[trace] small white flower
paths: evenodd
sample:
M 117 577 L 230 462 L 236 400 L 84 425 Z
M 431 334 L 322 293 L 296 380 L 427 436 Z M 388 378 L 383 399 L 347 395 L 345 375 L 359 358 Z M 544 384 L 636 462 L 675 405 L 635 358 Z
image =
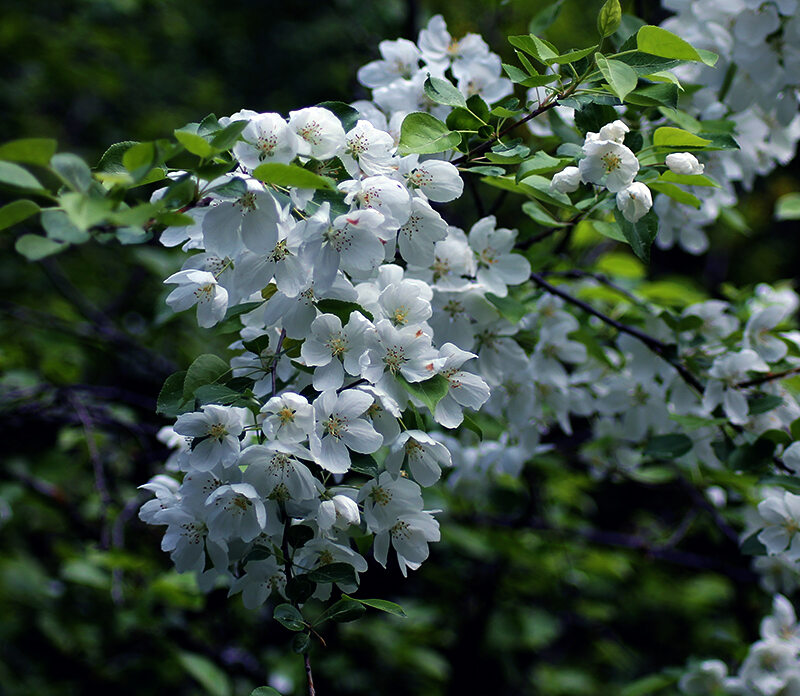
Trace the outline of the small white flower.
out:
M 392 546 L 397 554 L 398 563 L 403 576 L 407 576 L 407 569 L 416 570 L 427 559 L 429 552 L 428 543 L 440 540 L 439 522 L 429 513 L 424 511 L 402 513 L 388 530 L 380 532 L 375 536 L 374 549 L 374 557 L 381 565 L 386 566 L 389 544 L 390 540 Z
M 216 277 L 211 272 L 198 270 L 183 270 L 169 276 L 164 282 L 178 284 L 177 288 L 170 293 L 166 299 L 167 304 L 176 312 L 185 310 L 197 303 L 197 317 L 198 325 L 203 328 L 212 327 L 224 318 L 228 304 L 228 292 L 218 282 Z
M 429 199 L 436 202 L 449 202 L 460 197 L 463 191 L 464 185 L 457 168 L 449 162 L 437 159 L 429 159 L 419 163 L 419 155 L 414 154 L 401 159 L 398 168 L 398 173 L 404 177 L 409 187 L 420 192 Z
M 200 471 L 211 471 L 218 463 L 228 467 L 234 463 L 240 451 L 239 437 L 243 431 L 246 419 L 250 414 L 248 409 L 215 405 L 204 405 L 201 412 L 186 413 L 179 416 L 174 427 L 176 433 L 193 438 L 190 459 L 191 466 Z
M 424 487 L 433 485 L 441 476 L 441 467 L 452 465 L 451 454 L 444 445 L 430 437 L 427 433 L 417 430 L 408 430 L 401 433 L 392 446 L 392 451 L 387 457 L 385 463 L 386 468 L 393 476 L 399 476 L 401 467 L 405 461 L 415 481 Z
M 289 125 L 302 139 L 306 147 L 305 151 L 301 150 L 300 155 L 309 155 L 316 160 L 326 160 L 338 155 L 345 148 L 345 133 L 340 121 L 332 112 L 321 107 L 309 107 L 296 111 L 289 112 Z
M 587 140 L 582 149 L 587 156 L 578 163 L 582 181 L 605 186 L 610 192 L 615 193 L 630 185 L 639 170 L 639 163 L 634 153 L 624 145 L 613 141 L 599 140 L 591 141 Z
M 206 505 L 208 512 L 207 522 L 210 540 L 223 541 L 238 539 L 249 542 L 256 538 L 265 527 L 267 520 L 264 504 L 255 488 L 251 484 L 242 483 L 240 484 L 227 484 L 219 487 L 207 498 Z
M 316 418 L 316 432 L 311 439 L 311 451 L 315 460 L 321 467 L 333 473 L 345 473 L 350 467 L 350 457 L 348 448 L 356 452 L 367 454 L 374 452 L 383 444 L 383 438 L 366 419 L 360 417 L 372 404 L 372 396 L 357 390 L 346 390 L 337 395 L 335 391 L 331 390 L 322 393 L 314 402 Z
M 308 500 L 316 498 L 319 492 L 319 483 L 313 476 L 308 468 L 296 459 L 294 455 L 309 457 L 309 452 L 300 447 L 283 445 L 279 441 L 263 445 L 254 445 L 245 449 L 239 460 L 239 466 L 246 467 L 243 476 L 243 482 L 251 484 L 264 499 L 271 498 L 279 502 Z

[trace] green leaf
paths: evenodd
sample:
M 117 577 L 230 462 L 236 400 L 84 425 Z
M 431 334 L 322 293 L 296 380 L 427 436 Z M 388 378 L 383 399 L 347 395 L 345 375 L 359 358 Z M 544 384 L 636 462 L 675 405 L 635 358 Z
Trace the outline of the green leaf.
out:
M 7 204 L 0 209 L 0 230 L 10 227 L 20 222 L 37 213 L 40 209 L 38 205 L 32 201 L 24 199 L 20 199 Z
M 749 399 L 749 415 L 759 415 L 770 411 L 781 406 L 785 403 L 783 398 L 779 396 L 770 394 L 761 394 Z
M 618 224 L 606 221 L 594 220 L 587 220 L 582 223 L 590 224 L 593 229 L 598 233 L 606 237 L 614 240 L 620 242 L 628 243 L 628 239 L 623 233 L 619 225 Z
M 76 155 L 69 153 L 58 153 L 51 158 L 50 164 L 52 168 L 65 183 L 75 191 L 83 193 L 87 192 L 93 181 L 91 171 L 89 167 L 84 160 Z
M 681 434 L 666 434 L 652 437 L 647 443 L 644 450 L 645 454 L 652 457 L 662 459 L 673 459 L 681 456 L 691 450 L 693 446 L 693 442 L 688 436 Z
M 616 32 L 621 23 L 622 17 L 622 11 L 619 0 L 607 0 L 602 7 L 597 18 L 597 29 L 600 36 L 604 38 Z
M 521 164 L 515 178 L 517 182 L 524 180 L 528 176 L 538 174 L 543 174 L 553 172 L 561 168 L 564 163 L 570 159 L 553 157 L 545 152 L 540 150 L 531 157 L 523 162 Z
M 624 235 L 626 240 L 630 245 L 636 256 L 646 263 L 649 263 L 650 253 L 650 249 L 656 237 L 658 228 L 658 219 L 655 213 L 651 210 L 634 224 L 625 219 L 621 212 L 616 208 L 614 212 L 617 222 Z
M 661 57 L 640 52 L 632 53 L 614 56 L 614 59 L 625 63 L 633 68 L 639 76 L 643 76 L 655 73 L 675 67 L 682 61 Z
M 528 29 L 531 34 L 540 35 L 552 25 L 557 18 L 563 4 L 565 0 L 556 0 L 556 1 L 538 12 L 530 21 Z
M 62 252 L 70 245 L 41 236 L 32 234 L 26 234 L 16 240 L 15 245 L 15 250 L 29 260 L 34 261 Z
M 481 127 L 485 125 L 482 121 L 466 108 L 456 107 L 447 115 L 446 124 L 449 129 L 453 131 L 476 131 Z
M 197 357 L 187 370 L 183 388 L 183 400 L 189 400 L 194 398 L 195 391 L 198 387 L 219 382 L 223 376 L 227 376 L 230 372 L 230 368 L 227 362 L 215 355 L 211 354 L 203 354 Z
M 239 140 L 242 132 L 249 122 L 245 119 L 232 122 L 227 126 L 215 134 L 212 139 L 210 145 L 217 151 L 226 151 L 232 148 L 235 143 Z
M 512 65 L 503 63 L 502 67 L 511 81 L 526 87 L 537 87 L 545 85 L 558 80 L 558 75 L 554 74 L 536 75 L 530 75 L 517 67 Z
M 569 225 L 569 223 L 559 221 L 554 218 L 541 204 L 536 201 L 527 201 L 521 205 L 523 212 L 536 222 L 545 227 L 564 227 Z
M 679 60 L 702 62 L 712 67 L 719 57 L 709 51 L 696 49 L 690 44 L 670 31 L 657 26 L 647 25 L 640 28 L 636 37 L 637 47 L 639 51 L 661 57 Z
M 198 654 L 182 651 L 177 654 L 179 664 L 195 679 L 200 683 L 211 696 L 232 696 L 232 691 L 230 680 L 223 670 L 206 657 Z
M 315 591 L 316 585 L 304 576 L 300 575 L 294 577 L 286 584 L 285 589 L 286 596 L 292 601 L 300 603 L 307 601 Z
M 298 654 L 304 654 L 308 652 L 310 645 L 310 633 L 298 633 L 293 637 L 291 645 L 292 651 Z
M 628 94 L 636 88 L 638 77 L 635 71 L 629 66 L 622 62 L 605 58 L 601 53 L 596 53 L 595 58 L 597 65 L 610 87 L 613 93 L 623 102 Z
M 767 555 L 767 551 L 765 546 L 758 538 L 759 531 L 752 534 L 743 541 L 740 547 L 740 551 L 743 555 L 758 556 Z
M 711 140 L 706 139 L 682 129 L 667 126 L 663 126 L 656 129 L 653 136 L 653 146 L 674 149 L 701 148 L 711 144 Z
M 447 80 L 428 75 L 424 83 L 424 89 L 425 93 L 432 102 L 449 106 L 466 108 L 466 100 L 459 90 L 451 83 Z
M 355 621 L 365 614 L 366 610 L 363 604 L 353 599 L 347 598 L 343 598 L 332 605 L 320 618 L 320 620 L 331 620 L 340 623 Z
M 624 688 L 620 691 L 619 696 L 645 696 L 662 690 L 675 682 L 675 678 L 665 674 L 653 674 L 637 680 Z
M 318 104 L 316 106 L 329 110 L 339 119 L 346 133 L 350 131 L 357 123 L 360 117 L 358 110 L 343 102 L 333 101 L 326 101 Z
M 255 689 L 251 692 L 250 696 L 281 696 L 280 692 L 271 687 L 267 686 L 262 686 Z
M 358 602 L 366 606 L 391 614 L 404 618 L 408 617 L 400 605 L 383 599 L 361 599 L 344 594 L 343 596 L 348 599 Z
M 636 89 L 626 96 L 626 100 L 630 103 L 642 106 L 661 106 L 669 108 L 677 106 L 678 88 L 675 84 L 663 84 L 650 84 Z
M 796 220 L 800 219 L 800 193 L 789 193 L 783 195 L 776 201 L 774 217 L 778 220 Z
M 304 576 L 309 580 L 316 583 L 330 583 L 335 582 L 348 583 L 352 583 L 356 581 L 355 570 L 351 564 L 340 562 L 324 564 L 318 568 L 313 570 Z
M 425 381 L 413 383 L 408 382 L 399 372 L 395 376 L 399 384 L 411 395 L 423 403 L 429 410 L 433 414 L 439 401 L 447 395 L 450 387 L 450 383 L 443 375 L 437 374 Z
M 594 45 L 587 48 L 577 50 L 573 50 L 559 55 L 551 61 L 560 65 L 575 62 L 584 58 L 593 53 L 597 50 L 598 45 Z
M 135 182 L 139 182 L 149 173 L 156 163 L 156 148 L 154 142 L 142 142 L 133 144 L 121 153 L 121 162 L 125 170 L 128 171 Z
M 0 146 L 0 160 L 17 162 L 42 166 L 47 166 L 56 151 L 57 143 L 55 139 L 39 138 L 26 138 L 8 142 Z
M 209 384 L 198 387 L 195 391 L 194 395 L 199 404 L 203 405 L 211 403 L 226 405 L 230 405 L 242 398 L 240 393 L 224 385 L 216 384 Z
M 676 201 L 680 203 L 694 207 L 698 209 L 701 207 L 701 201 L 697 197 L 690 193 L 685 191 L 670 183 L 651 182 L 647 185 L 654 190 L 664 194 Z
M 405 117 L 401 126 L 401 135 L 399 145 L 399 153 L 403 155 L 414 153 L 423 154 L 432 154 L 455 148 L 461 141 L 461 135 L 448 129 L 446 125 L 431 115 L 423 112 L 412 112 Z
M 293 524 L 290 528 L 287 534 L 288 543 L 295 548 L 300 548 L 314 537 L 314 531 L 311 527 L 301 524 Z
M 667 467 L 661 466 L 644 466 L 630 471 L 629 474 L 632 479 L 644 483 L 652 485 L 658 485 L 666 483 L 672 480 L 676 477 L 676 471 Z
M 706 175 L 685 175 L 677 174 L 668 170 L 661 174 L 659 181 L 678 184 L 711 187 L 715 187 L 720 188 L 719 184 L 710 177 Z
M 800 440 L 800 418 L 796 418 L 790 425 L 790 432 L 793 440 Z
M 715 427 L 727 424 L 727 418 L 708 418 L 692 415 L 670 414 L 670 418 L 681 425 L 686 430 L 691 431 L 706 427 Z
M 335 190 L 336 186 L 329 178 L 321 176 L 300 166 L 280 163 L 266 163 L 258 166 L 252 173 L 255 178 L 267 184 L 285 187 L 293 187 L 305 189 L 326 189 Z
M 121 174 L 126 172 L 127 170 L 123 163 L 123 157 L 126 152 L 135 145 L 139 145 L 138 141 L 124 141 L 111 145 L 102 156 L 96 167 L 97 172 L 113 174 Z
M 195 131 L 183 129 L 174 129 L 174 135 L 178 142 L 182 145 L 191 153 L 202 158 L 207 158 L 214 154 L 214 149 L 209 142 Z
M 590 103 L 575 111 L 575 124 L 584 135 L 588 132 L 598 132 L 602 126 L 615 120 L 618 116 L 617 112 L 610 106 L 593 103 Z
M 0 161 L 0 184 L 6 184 L 21 188 L 34 189 L 42 189 L 40 182 L 29 172 L 21 166 L 8 162 Z
M 501 315 L 513 324 L 518 324 L 521 319 L 529 313 L 528 309 L 524 304 L 509 296 L 503 297 L 499 297 L 491 293 L 487 293 L 486 297 L 498 310 Z
M 358 304 L 354 302 L 332 299 L 323 299 L 315 304 L 319 312 L 336 315 L 344 325 L 349 321 L 352 312 L 359 312 L 371 321 L 373 320 L 373 315 Z
M 371 456 L 352 453 L 351 456 L 351 465 L 350 470 L 375 478 L 378 476 L 379 470 L 379 466 L 376 460 Z
M 187 371 L 180 371 L 170 375 L 165 381 L 158 395 L 156 412 L 167 417 L 175 417 L 182 412 L 183 406 L 186 401 L 183 396 L 183 387 Z
M 47 237 L 56 241 L 78 244 L 88 241 L 90 235 L 85 230 L 75 225 L 64 211 L 58 210 L 47 210 L 42 212 L 41 217 L 41 223 L 47 234 Z
M 282 603 L 275 607 L 273 614 L 273 618 L 290 631 L 302 631 L 306 625 L 302 615 L 296 607 L 286 603 Z
M 543 63 L 548 64 L 558 58 L 558 52 L 553 45 L 548 42 L 543 40 L 532 34 L 526 35 L 512 36 L 508 37 L 508 41 L 515 47 L 536 58 Z

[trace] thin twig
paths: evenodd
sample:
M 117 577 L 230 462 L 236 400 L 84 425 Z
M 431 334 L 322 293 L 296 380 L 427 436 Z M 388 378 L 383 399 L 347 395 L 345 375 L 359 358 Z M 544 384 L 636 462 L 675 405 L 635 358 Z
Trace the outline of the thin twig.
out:
M 795 375 L 800 374 L 800 367 L 795 367 L 779 372 L 770 372 L 753 379 L 737 383 L 735 386 L 739 388 L 746 388 L 756 386 L 773 381 L 780 380 Z
M 489 151 L 494 143 L 502 139 L 506 135 L 519 126 L 527 122 L 558 105 L 560 99 L 566 96 L 566 92 L 550 102 L 546 102 L 524 117 L 514 122 L 505 128 L 488 140 L 481 143 L 462 156 L 452 161 L 452 165 L 459 166 L 473 160 Z
M 591 278 L 624 296 L 632 302 L 636 304 L 641 304 L 641 300 L 625 289 L 611 281 L 606 275 L 577 269 L 563 271 L 541 271 L 540 275 L 544 277 L 548 276 L 575 279 Z
M 282 329 L 276 346 L 275 355 L 271 368 L 271 376 L 272 396 L 274 397 L 277 392 L 277 386 L 276 375 L 277 367 L 283 343 L 286 336 L 286 330 Z
M 656 338 L 635 328 L 624 324 L 600 312 L 590 305 L 576 298 L 546 281 L 541 275 L 534 272 L 530 274 L 530 279 L 537 285 L 549 293 L 559 297 L 589 314 L 596 317 L 619 332 L 627 334 L 639 340 L 653 352 L 671 365 L 685 382 L 699 393 L 703 393 L 704 387 L 699 381 L 685 366 L 669 357 L 669 346 Z
M 304 656 L 305 669 L 307 677 L 308 683 L 309 692 L 309 696 L 315 696 L 316 694 L 314 684 L 309 654 L 306 652 Z
M 91 417 L 78 396 L 71 394 L 69 398 L 75 412 L 82 424 L 88 451 L 94 472 L 95 484 L 101 499 L 101 534 L 100 545 L 103 550 L 108 550 L 110 543 L 110 531 L 107 524 L 108 509 L 113 502 L 109 490 L 101 458 L 94 439 L 94 431 Z

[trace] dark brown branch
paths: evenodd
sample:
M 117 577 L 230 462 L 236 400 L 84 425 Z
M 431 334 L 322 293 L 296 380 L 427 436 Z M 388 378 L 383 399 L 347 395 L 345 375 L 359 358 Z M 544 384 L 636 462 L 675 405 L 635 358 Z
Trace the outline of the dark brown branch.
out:
M 304 661 L 308 684 L 309 692 L 309 696 L 316 696 L 316 693 L 313 681 L 313 677 L 312 672 L 309 654 L 306 652 L 304 656 Z
M 699 381 L 685 366 L 669 357 L 669 346 L 656 338 L 635 328 L 624 324 L 600 312 L 590 305 L 576 298 L 546 281 L 540 274 L 531 273 L 530 278 L 534 283 L 549 293 L 561 298 L 591 315 L 596 317 L 619 332 L 627 334 L 639 340 L 653 352 L 671 365 L 685 382 L 699 393 L 704 392 L 704 387 Z
M 110 545 L 110 531 L 107 524 L 108 511 L 113 501 L 108 486 L 102 461 L 94 439 L 94 430 L 91 417 L 80 399 L 72 393 L 69 399 L 83 427 L 86 442 L 95 477 L 95 485 L 101 499 L 101 548 L 107 550 Z
M 605 274 L 591 272 L 578 269 L 563 271 L 541 271 L 540 275 L 544 277 L 548 276 L 575 279 L 591 278 L 624 296 L 632 302 L 636 304 L 641 304 L 641 300 L 630 292 L 613 282 Z
M 735 386 L 739 388 L 747 388 L 782 379 L 795 375 L 800 374 L 800 367 L 795 367 L 779 372 L 770 372 L 753 379 L 737 383 Z

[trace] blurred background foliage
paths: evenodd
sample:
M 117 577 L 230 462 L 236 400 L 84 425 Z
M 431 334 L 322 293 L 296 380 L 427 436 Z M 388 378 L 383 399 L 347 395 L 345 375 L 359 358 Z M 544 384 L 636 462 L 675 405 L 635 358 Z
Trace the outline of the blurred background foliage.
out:
M 166 421 L 155 416 L 155 397 L 165 377 L 205 351 L 223 355 L 235 335 L 198 331 L 191 312 L 174 317 L 165 305 L 162 279 L 181 265 L 182 253 L 152 244 L 136 247 L 84 245 L 44 262 L 29 264 L 13 252 L 13 233 L 0 234 L 0 431 L 4 445 L 0 494 L 0 695 L 93 693 L 240 696 L 268 680 L 285 694 L 303 692 L 301 660 L 287 649 L 289 634 L 262 613 L 247 612 L 222 589 L 201 596 L 192 577 L 178 576 L 159 547 L 160 530 L 144 527 L 135 515 L 143 496 L 135 487 L 159 471 L 167 453 L 154 436 Z M 686 482 L 675 479 L 598 481 L 569 455 L 538 456 L 520 480 L 501 476 L 462 496 L 443 486 L 427 503 L 442 508 L 443 543 L 432 546 L 432 559 L 406 581 L 393 569 L 367 573 L 359 596 L 392 598 L 407 608 L 408 620 L 376 615 L 326 630 L 327 647 L 313 652 L 319 694 L 327 696 L 370 693 L 433 696 L 487 693 L 561 695 L 675 693 L 672 671 L 692 655 L 740 660 L 768 603 L 735 545 L 704 511 L 695 515 Z M 0 133 L 3 139 L 45 135 L 94 163 L 113 141 L 155 139 L 212 111 L 221 116 L 243 108 L 283 112 L 325 100 L 349 101 L 367 96 L 354 80 L 357 67 L 376 57 L 380 39 L 413 37 L 432 14 L 443 13 L 454 36 L 477 31 L 505 58 L 512 55 L 504 36 L 523 33 L 549 0 L 346 0 L 278 2 L 252 0 L 4 0 L 0 13 Z M 655 253 L 650 276 L 680 299 L 719 295 L 724 282 L 739 286 L 794 277 L 798 259 L 792 224 L 770 221 L 776 196 L 798 187 L 796 168 L 777 172 L 744 199 L 742 226 L 720 225 L 711 231 L 712 251 L 699 260 L 676 251 Z M 547 36 L 561 48 L 591 44 L 599 1 L 567 0 Z M 652 24 L 666 16 L 656 2 L 626 3 Z M 503 226 L 528 225 L 512 205 L 503 205 L 498 213 Z M 468 199 L 452 214 L 451 222 L 468 226 L 476 213 Z M 611 249 L 605 261 L 619 268 L 619 252 Z M 643 272 L 625 257 L 634 279 Z

